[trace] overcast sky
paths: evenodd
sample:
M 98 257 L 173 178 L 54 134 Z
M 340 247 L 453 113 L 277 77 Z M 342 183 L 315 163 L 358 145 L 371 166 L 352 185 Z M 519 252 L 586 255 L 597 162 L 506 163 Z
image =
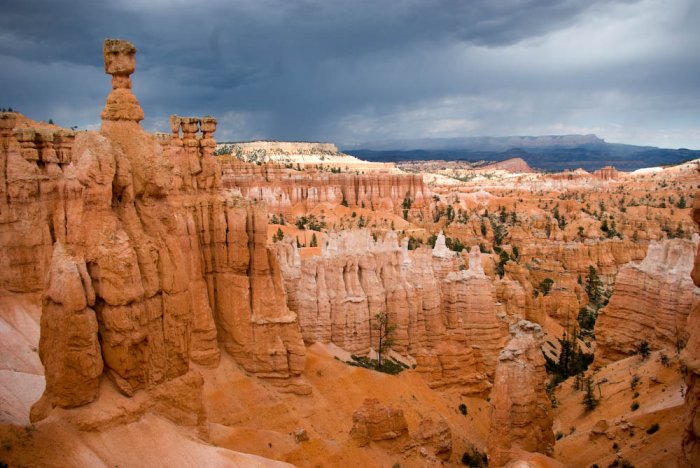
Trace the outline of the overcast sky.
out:
M 53 119 L 59 125 L 95 129 L 111 82 L 103 72 L 102 41 L 108 37 L 130 39 L 137 47 L 137 70 L 133 78 L 134 90 L 147 116 L 143 123 L 148 130 L 166 131 L 168 115 L 215 115 L 219 120 L 218 140 L 277 139 L 333 141 L 342 145 L 375 140 L 432 137 L 528 135 L 594 133 L 607 141 L 700 149 L 700 0 L 303 0 L 146 0 L 0 0 L 0 107 L 11 106 L 37 120 Z

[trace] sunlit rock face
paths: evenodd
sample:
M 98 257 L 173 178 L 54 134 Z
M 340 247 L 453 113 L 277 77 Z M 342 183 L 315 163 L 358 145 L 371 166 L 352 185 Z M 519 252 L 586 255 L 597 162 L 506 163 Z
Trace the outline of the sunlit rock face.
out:
M 221 163 L 223 172 L 223 186 L 229 188 L 247 198 L 265 201 L 271 211 L 291 219 L 294 212 L 309 212 L 315 207 L 323 203 L 344 204 L 351 208 L 363 208 L 385 211 L 403 216 L 404 200 L 411 199 L 411 205 L 408 215 L 429 218 L 428 208 L 431 195 L 420 174 L 397 174 L 386 170 L 334 173 L 319 171 L 312 167 L 299 171 L 276 164 L 249 164 L 234 160 L 223 159 Z
M 104 47 L 105 71 L 112 76 L 112 89 L 103 112 L 101 132 L 71 132 L 22 127 L 16 128 L 16 114 L 2 113 L 0 120 L 2 166 L 0 235 L 4 252 L 0 283 L 5 292 L 43 292 L 40 351 L 47 382 L 43 402 L 65 407 L 80 406 L 99 397 L 99 378 L 104 372 L 122 393 L 130 396 L 140 389 L 149 389 L 187 373 L 192 362 L 207 366 L 216 366 L 220 356 L 219 343 L 248 371 L 271 380 L 285 390 L 307 393 L 309 388 L 295 378 L 303 371 L 305 351 L 295 312 L 289 311 L 277 261 L 266 247 L 267 214 L 264 207 L 225 192 L 221 186 L 221 170 L 213 158 L 215 118 L 173 117 L 173 134 L 168 140 L 148 134 L 138 125 L 144 114 L 131 90 L 131 74 L 135 69 L 135 47 L 123 40 L 107 40 Z
M 629 263 L 620 269 L 609 304 L 601 310 L 595 328 L 597 343 L 596 362 L 603 364 L 618 360 L 635 353 L 640 343 L 645 340 L 652 349 L 666 348 L 672 350 L 683 347 L 688 339 L 687 321 L 691 310 L 700 304 L 700 289 L 693 284 L 690 274 L 697 242 L 682 238 L 650 243 L 647 255 L 641 263 Z
M 493 378 L 497 356 L 507 337 L 507 324 L 497 308 L 494 283 L 484 274 L 478 249 L 474 249 L 467 260 L 469 267 L 462 270 L 457 269 L 458 256 L 439 240 L 433 250 L 424 248 L 409 252 L 406 245 L 399 246 L 395 233 L 391 232 L 383 239 L 374 240 L 366 229 L 331 235 L 320 256 L 301 258 L 294 241 L 281 242 L 276 246 L 288 294 L 288 307 L 297 312 L 303 336 L 308 345 L 315 342 L 332 343 L 352 352 L 363 353 L 376 348 L 378 339 L 371 323 L 376 313 L 386 313 L 395 326 L 393 350 L 416 357 L 417 371 L 424 374 L 433 388 L 455 389 L 464 394 L 484 394 L 490 387 L 489 379 Z

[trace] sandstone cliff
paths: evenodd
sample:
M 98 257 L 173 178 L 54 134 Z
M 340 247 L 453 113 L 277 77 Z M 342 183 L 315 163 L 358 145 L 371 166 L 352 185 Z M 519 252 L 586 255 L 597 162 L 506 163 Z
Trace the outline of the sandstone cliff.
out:
M 518 450 L 551 454 L 554 444 L 554 434 L 552 430 L 552 416 L 550 412 L 550 402 L 545 390 L 547 376 L 544 365 L 544 360 L 540 347 L 544 335 L 540 326 L 526 321 L 521 321 L 511 327 L 512 338 L 499 355 L 491 401 L 493 409 L 488 443 L 489 463 L 495 466 L 503 466 L 508 462 L 522 457 Z
M 686 466 L 694 466 L 700 459 L 700 304 L 696 302 L 689 314 L 687 323 L 688 341 L 681 357 L 688 370 L 686 381 L 688 387 L 685 401 L 687 406 L 688 424 L 683 441 L 683 451 Z M 694 259 L 694 264 L 691 274 L 694 285 L 700 288 L 700 245 Z M 692 213 L 693 221 L 700 227 L 700 192 L 696 192 Z
M 366 353 L 378 343 L 371 322 L 376 313 L 387 313 L 390 323 L 396 325 L 393 350 L 416 357 L 417 371 L 424 374 L 434 388 L 453 388 L 465 394 L 482 394 L 488 387 L 485 375 L 493 377 L 498 352 L 505 342 L 507 325 L 503 316 L 499 316 L 493 283 L 483 272 L 478 249 L 474 249 L 468 261 L 469 269 L 459 270 L 458 265 L 464 261 L 439 241 L 433 251 L 424 248 L 408 252 L 406 243 L 399 247 L 395 233 L 389 232 L 384 240 L 374 241 L 367 230 L 334 233 L 320 256 L 301 258 L 294 243 L 286 242 L 277 245 L 288 294 L 289 308 L 297 312 L 305 343 L 333 343 L 351 352 Z
M 595 326 L 595 332 L 598 345 L 596 356 L 596 363 L 606 363 L 620 359 L 634 353 L 642 341 L 647 341 L 652 349 L 666 348 L 670 350 L 678 349 L 684 346 L 688 338 L 686 324 L 690 311 L 700 304 L 700 289 L 694 286 L 690 277 L 690 273 L 693 267 L 693 256 L 696 249 L 696 242 L 682 239 L 675 239 L 650 243 L 647 255 L 641 263 L 630 263 L 620 269 L 609 304 L 601 310 Z
M 222 192 L 219 168 L 212 156 L 216 119 L 174 118 L 172 140 L 163 143 L 147 133 L 138 125 L 144 114 L 131 90 L 135 48 L 127 41 L 107 40 L 104 49 L 106 74 L 112 74 L 112 89 L 103 112 L 101 132 L 50 132 L 21 127 L 13 132 L 16 114 L 5 113 L 1 115 L 2 159 L 0 238 L 4 251 L 0 282 L 4 294 L 44 291 L 39 352 L 46 372 L 46 391 L 33 416 L 41 419 L 51 405 L 69 407 L 86 404 L 98 397 L 100 376 L 104 372 L 125 395 L 133 395 L 138 389 L 151 388 L 187 373 L 190 361 L 215 366 L 219 358 L 218 341 L 248 371 L 280 383 L 291 391 L 306 392 L 304 384 L 289 384 L 303 369 L 305 351 L 294 313 L 288 309 L 277 261 L 266 248 L 267 215 L 264 207 Z
M 265 201 L 271 211 L 289 217 L 295 212 L 309 212 L 316 206 L 323 203 L 334 205 L 345 204 L 350 207 L 366 207 L 367 209 L 388 211 L 401 216 L 405 199 L 411 199 L 411 214 L 422 212 L 430 202 L 430 194 L 420 175 L 412 174 L 394 174 L 386 172 L 360 173 L 330 173 L 310 168 L 300 171 L 279 165 L 266 164 L 262 165 L 248 164 L 237 161 L 221 159 L 224 187 L 234 189 L 246 198 Z

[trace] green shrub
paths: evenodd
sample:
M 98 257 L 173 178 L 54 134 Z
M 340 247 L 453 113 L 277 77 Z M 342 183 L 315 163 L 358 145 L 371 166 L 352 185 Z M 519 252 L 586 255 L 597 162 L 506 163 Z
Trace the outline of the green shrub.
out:
M 638 385 L 640 381 L 640 379 L 639 375 L 635 375 L 637 374 L 633 375 L 630 384 L 630 386 L 632 390 L 635 390 Z
M 460 413 L 466 416 L 467 414 L 467 406 L 463 403 L 461 403 L 458 407 Z
M 396 375 L 410 367 L 398 361 L 388 358 L 384 358 L 381 365 L 379 365 L 377 360 L 371 359 L 365 356 L 361 356 L 351 355 L 352 361 L 346 361 L 346 364 L 357 367 L 360 367 L 377 371 L 392 375 Z
M 463 465 L 473 468 L 477 468 L 488 467 L 488 459 L 486 454 L 481 452 L 477 448 L 472 447 L 469 452 L 465 452 L 463 453 L 461 461 Z
M 656 433 L 659 430 L 660 426 L 658 423 L 653 423 L 646 431 L 646 433 L 651 435 L 652 434 Z
M 641 342 L 637 348 L 637 352 L 643 360 L 646 360 L 649 356 L 651 351 L 649 345 L 649 343 L 645 340 Z
M 638 402 L 637 403 L 636 401 L 632 403 L 631 408 L 632 411 L 636 411 L 640 406 Z

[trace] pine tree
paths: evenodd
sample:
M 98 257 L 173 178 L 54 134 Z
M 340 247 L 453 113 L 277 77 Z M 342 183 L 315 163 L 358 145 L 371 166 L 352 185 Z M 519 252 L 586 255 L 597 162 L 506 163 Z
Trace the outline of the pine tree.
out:
M 317 238 L 315 233 L 313 233 L 310 244 L 310 247 L 317 247 Z
M 595 267 L 591 265 L 587 276 L 586 281 L 585 289 L 590 300 L 594 305 L 598 307 L 602 304 L 603 298 L 603 284 L 598 275 Z
M 378 346 L 377 350 L 378 360 L 378 367 L 382 367 L 383 357 L 386 350 L 390 349 L 394 342 L 393 333 L 397 326 L 389 323 L 389 319 L 387 313 L 376 313 L 374 317 L 375 320 L 371 327 L 378 332 Z
M 589 411 L 594 409 L 599 405 L 599 400 L 595 397 L 594 388 L 594 384 L 592 376 L 589 376 L 584 379 L 584 387 L 585 395 L 584 393 L 583 403 Z

